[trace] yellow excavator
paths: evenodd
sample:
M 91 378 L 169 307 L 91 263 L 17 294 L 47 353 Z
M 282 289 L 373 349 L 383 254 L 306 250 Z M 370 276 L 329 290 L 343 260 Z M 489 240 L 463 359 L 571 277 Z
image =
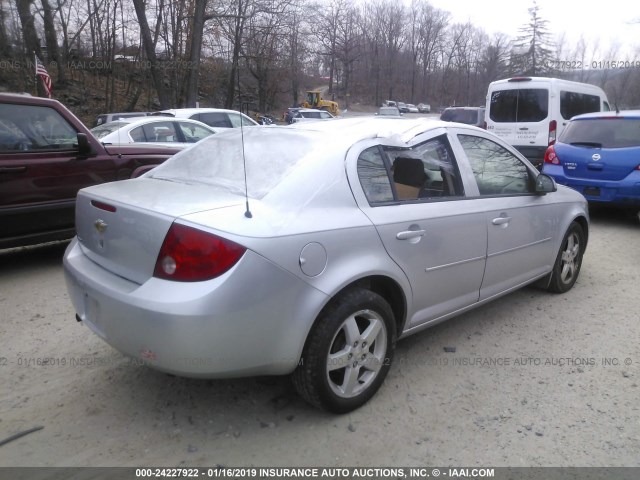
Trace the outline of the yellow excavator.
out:
M 338 116 L 340 113 L 337 102 L 333 101 L 325 100 L 322 98 L 320 90 L 311 90 L 306 92 L 306 100 L 300 105 L 304 108 L 310 108 L 326 110 L 334 116 Z

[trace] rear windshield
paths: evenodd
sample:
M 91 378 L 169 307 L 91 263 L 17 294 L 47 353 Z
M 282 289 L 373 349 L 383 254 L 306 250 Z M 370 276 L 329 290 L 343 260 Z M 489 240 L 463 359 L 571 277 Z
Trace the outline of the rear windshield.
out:
M 640 146 L 640 118 L 596 118 L 592 119 L 584 119 L 571 121 L 560 136 L 559 141 L 566 144 L 591 146 L 605 148 L 616 148 L 635 147 Z
M 440 118 L 441 120 L 451 122 L 457 122 L 467 124 L 474 125 L 478 123 L 478 116 L 479 112 L 476 110 L 454 109 L 446 109 L 442 114 Z
M 264 128 L 252 127 L 244 130 L 238 129 L 231 129 L 206 138 L 188 149 L 178 153 L 149 173 L 147 177 L 188 184 L 202 184 L 220 187 L 235 194 L 245 195 L 245 166 L 246 165 L 247 193 L 250 198 L 261 199 L 282 181 L 298 162 L 311 152 L 324 150 L 315 138 L 294 130 Z M 245 160 L 243 163 L 243 142 Z
M 494 91 L 491 96 L 489 118 L 497 123 L 516 122 L 539 122 L 545 120 L 548 116 L 549 94 L 548 89 L 515 89 L 511 90 L 502 90 Z
M 129 124 L 128 122 L 116 121 L 106 123 L 99 126 L 95 127 L 91 130 L 95 137 L 99 139 L 104 137 L 109 134 Z

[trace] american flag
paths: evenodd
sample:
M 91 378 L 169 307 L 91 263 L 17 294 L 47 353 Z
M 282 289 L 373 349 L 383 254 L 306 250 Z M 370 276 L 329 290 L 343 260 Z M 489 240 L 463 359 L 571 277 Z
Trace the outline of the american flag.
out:
M 35 68 L 36 76 L 40 77 L 43 83 L 46 92 L 48 97 L 51 98 L 52 88 L 52 82 L 51 78 L 42 62 L 40 60 L 36 54 L 35 59 Z

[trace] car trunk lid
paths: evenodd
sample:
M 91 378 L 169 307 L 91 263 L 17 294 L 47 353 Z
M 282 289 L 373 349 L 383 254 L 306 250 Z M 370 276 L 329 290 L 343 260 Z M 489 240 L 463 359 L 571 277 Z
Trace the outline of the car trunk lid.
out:
M 241 196 L 211 186 L 186 184 L 146 178 L 105 184 L 79 191 L 76 204 L 76 226 L 78 238 L 86 255 L 101 266 L 119 276 L 140 284 L 152 276 L 159 251 L 172 222 L 184 215 L 242 205 L 244 200 Z
M 558 143 L 555 147 L 556 154 L 561 162 L 566 176 L 575 179 L 592 179 L 604 181 L 618 181 L 627 177 L 640 163 L 640 156 L 638 148 L 593 148 L 597 145 L 580 144 L 570 145 Z

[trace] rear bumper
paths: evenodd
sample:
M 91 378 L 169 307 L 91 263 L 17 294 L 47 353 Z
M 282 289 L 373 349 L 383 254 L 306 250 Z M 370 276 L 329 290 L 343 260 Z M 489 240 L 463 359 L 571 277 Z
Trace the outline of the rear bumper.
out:
M 544 169 L 544 173 L 551 175 L 556 181 L 559 184 L 565 185 L 581 193 L 589 202 L 614 204 L 624 206 L 640 206 L 640 175 L 631 174 L 637 178 L 628 177 L 620 181 L 607 181 L 592 179 L 573 178 L 565 176 L 563 167 L 555 165 L 545 164 Z
M 84 256 L 79 242 L 75 238 L 67 249 L 64 259 L 65 278 L 70 297 L 79 318 L 106 342 L 121 352 L 155 369 L 182 376 L 206 378 L 217 378 L 259 375 L 277 375 L 291 373 L 297 366 L 308 331 L 326 300 L 326 295 L 256 254 L 250 251 L 229 271 L 220 277 L 206 282 L 183 283 L 151 278 L 141 286 L 111 273 Z

